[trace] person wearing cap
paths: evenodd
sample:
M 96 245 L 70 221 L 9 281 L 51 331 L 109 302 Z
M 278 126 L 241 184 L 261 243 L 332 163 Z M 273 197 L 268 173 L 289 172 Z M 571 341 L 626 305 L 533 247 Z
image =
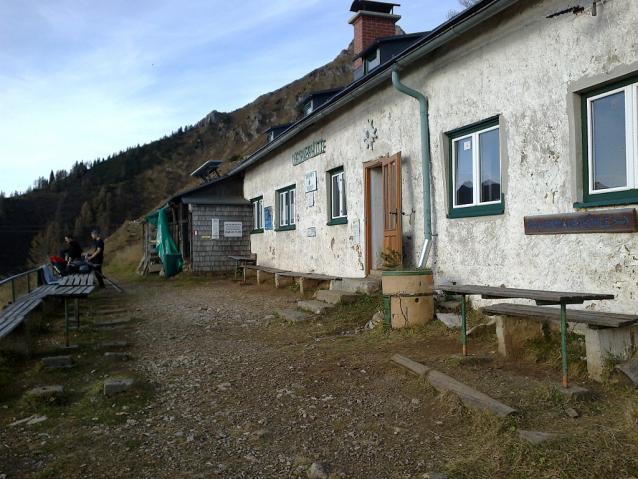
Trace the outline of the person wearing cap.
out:
M 93 270 L 100 274 L 96 274 L 99 284 L 100 289 L 105 287 L 102 275 L 102 271 L 101 267 L 103 262 L 104 256 L 104 242 L 101 238 L 97 230 L 93 230 L 91 233 L 91 237 L 96 241 L 95 246 L 95 252 L 91 255 L 85 258 L 93 264 Z

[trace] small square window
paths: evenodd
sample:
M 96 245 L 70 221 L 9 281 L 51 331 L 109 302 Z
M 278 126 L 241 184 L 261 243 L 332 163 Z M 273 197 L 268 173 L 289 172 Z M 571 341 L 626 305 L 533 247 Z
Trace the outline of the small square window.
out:
M 309 115 L 313 112 L 313 104 L 312 100 L 305 104 L 304 107 L 304 117 L 308 116 Z
M 263 233 L 264 229 L 263 201 L 263 197 L 259 197 L 251 200 L 253 213 L 253 228 L 251 233 Z
M 364 74 L 368 73 L 378 66 L 380 63 L 380 53 L 378 48 L 374 52 L 367 56 L 364 60 Z
M 272 131 L 268 133 L 267 139 L 268 143 L 272 142 L 274 139 L 274 131 Z
M 583 203 L 574 205 L 580 207 L 638 203 L 638 78 L 634 78 L 582 95 L 583 149 Z
M 457 217 L 502 214 L 504 210 L 504 201 L 501 189 L 500 135 L 498 118 L 494 118 L 451 132 L 447 134 L 450 139 L 450 217 Z
M 345 177 L 343 167 L 328 171 L 329 183 L 329 188 L 330 194 L 329 199 L 330 203 L 329 207 L 330 215 L 328 225 L 341 224 L 347 223 L 346 191 L 345 184 Z
M 295 229 L 296 219 L 296 188 L 294 184 L 288 187 L 276 191 L 278 217 L 277 218 L 277 230 L 286 230 Z

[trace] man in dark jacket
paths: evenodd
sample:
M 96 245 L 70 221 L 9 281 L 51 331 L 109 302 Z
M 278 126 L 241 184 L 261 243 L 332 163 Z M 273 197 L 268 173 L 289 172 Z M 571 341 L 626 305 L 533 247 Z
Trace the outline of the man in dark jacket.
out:
M 102 275 L 102 271 L 101 267 L 104 259 L 104 242 L 101 238 L 97 230 L 93 230 L 91 233 L 92 238 L 96 241 L 95 246 L 95 252 L 91 255 L 85 258 L 93 264 L 93 268 L 96 273 L 100 288 L 104 288 L 105 286 Z
M 82 249 L 80 245 L 74 238 L 72 234 L 68 234 L 65 236 L 65 240 L 68 245 L 68 250 L 65 250 L 65 252 L 68 256 L 68 261 L 70 262 L 77 259 L 80 259 L 82 254 Z

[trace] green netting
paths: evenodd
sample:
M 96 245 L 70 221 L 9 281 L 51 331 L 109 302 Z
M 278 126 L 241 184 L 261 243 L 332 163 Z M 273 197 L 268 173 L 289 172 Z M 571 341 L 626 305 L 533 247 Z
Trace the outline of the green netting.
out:
M 183 261 L 182 256 L 172 239 L 170 235 L 167 219 L 164 211 L 168 208 L 165 208 L 146 217 L 144 220 L 150 224 L 156 226 L 157 230 L 156 241 L 156 250 L 159 257 L 163 264 L 166 277 L 171 277 L 176 275 L 182 271 Z

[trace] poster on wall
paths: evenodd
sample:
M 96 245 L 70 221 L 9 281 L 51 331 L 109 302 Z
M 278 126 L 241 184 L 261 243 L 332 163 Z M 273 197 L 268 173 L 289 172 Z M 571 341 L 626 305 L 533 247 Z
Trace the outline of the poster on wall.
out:
M 305 175 L 305 192 L 308 193 L 313 192 L 317 190 L 317 173 L 318 172 L 314 171 Z
M 271 206 L 264 208 L 264 226 L 265 230 L 271 230 L 273 229 L 272 222 L 272 206 Z
M 224 237 L 237 237 L 242 238 L 242 222 L 236 222 L 224 221 Z
M 217 240 L 220 236 L 220 228 L 219 219 L 212 219 L 212 230 L 211 239 Z

